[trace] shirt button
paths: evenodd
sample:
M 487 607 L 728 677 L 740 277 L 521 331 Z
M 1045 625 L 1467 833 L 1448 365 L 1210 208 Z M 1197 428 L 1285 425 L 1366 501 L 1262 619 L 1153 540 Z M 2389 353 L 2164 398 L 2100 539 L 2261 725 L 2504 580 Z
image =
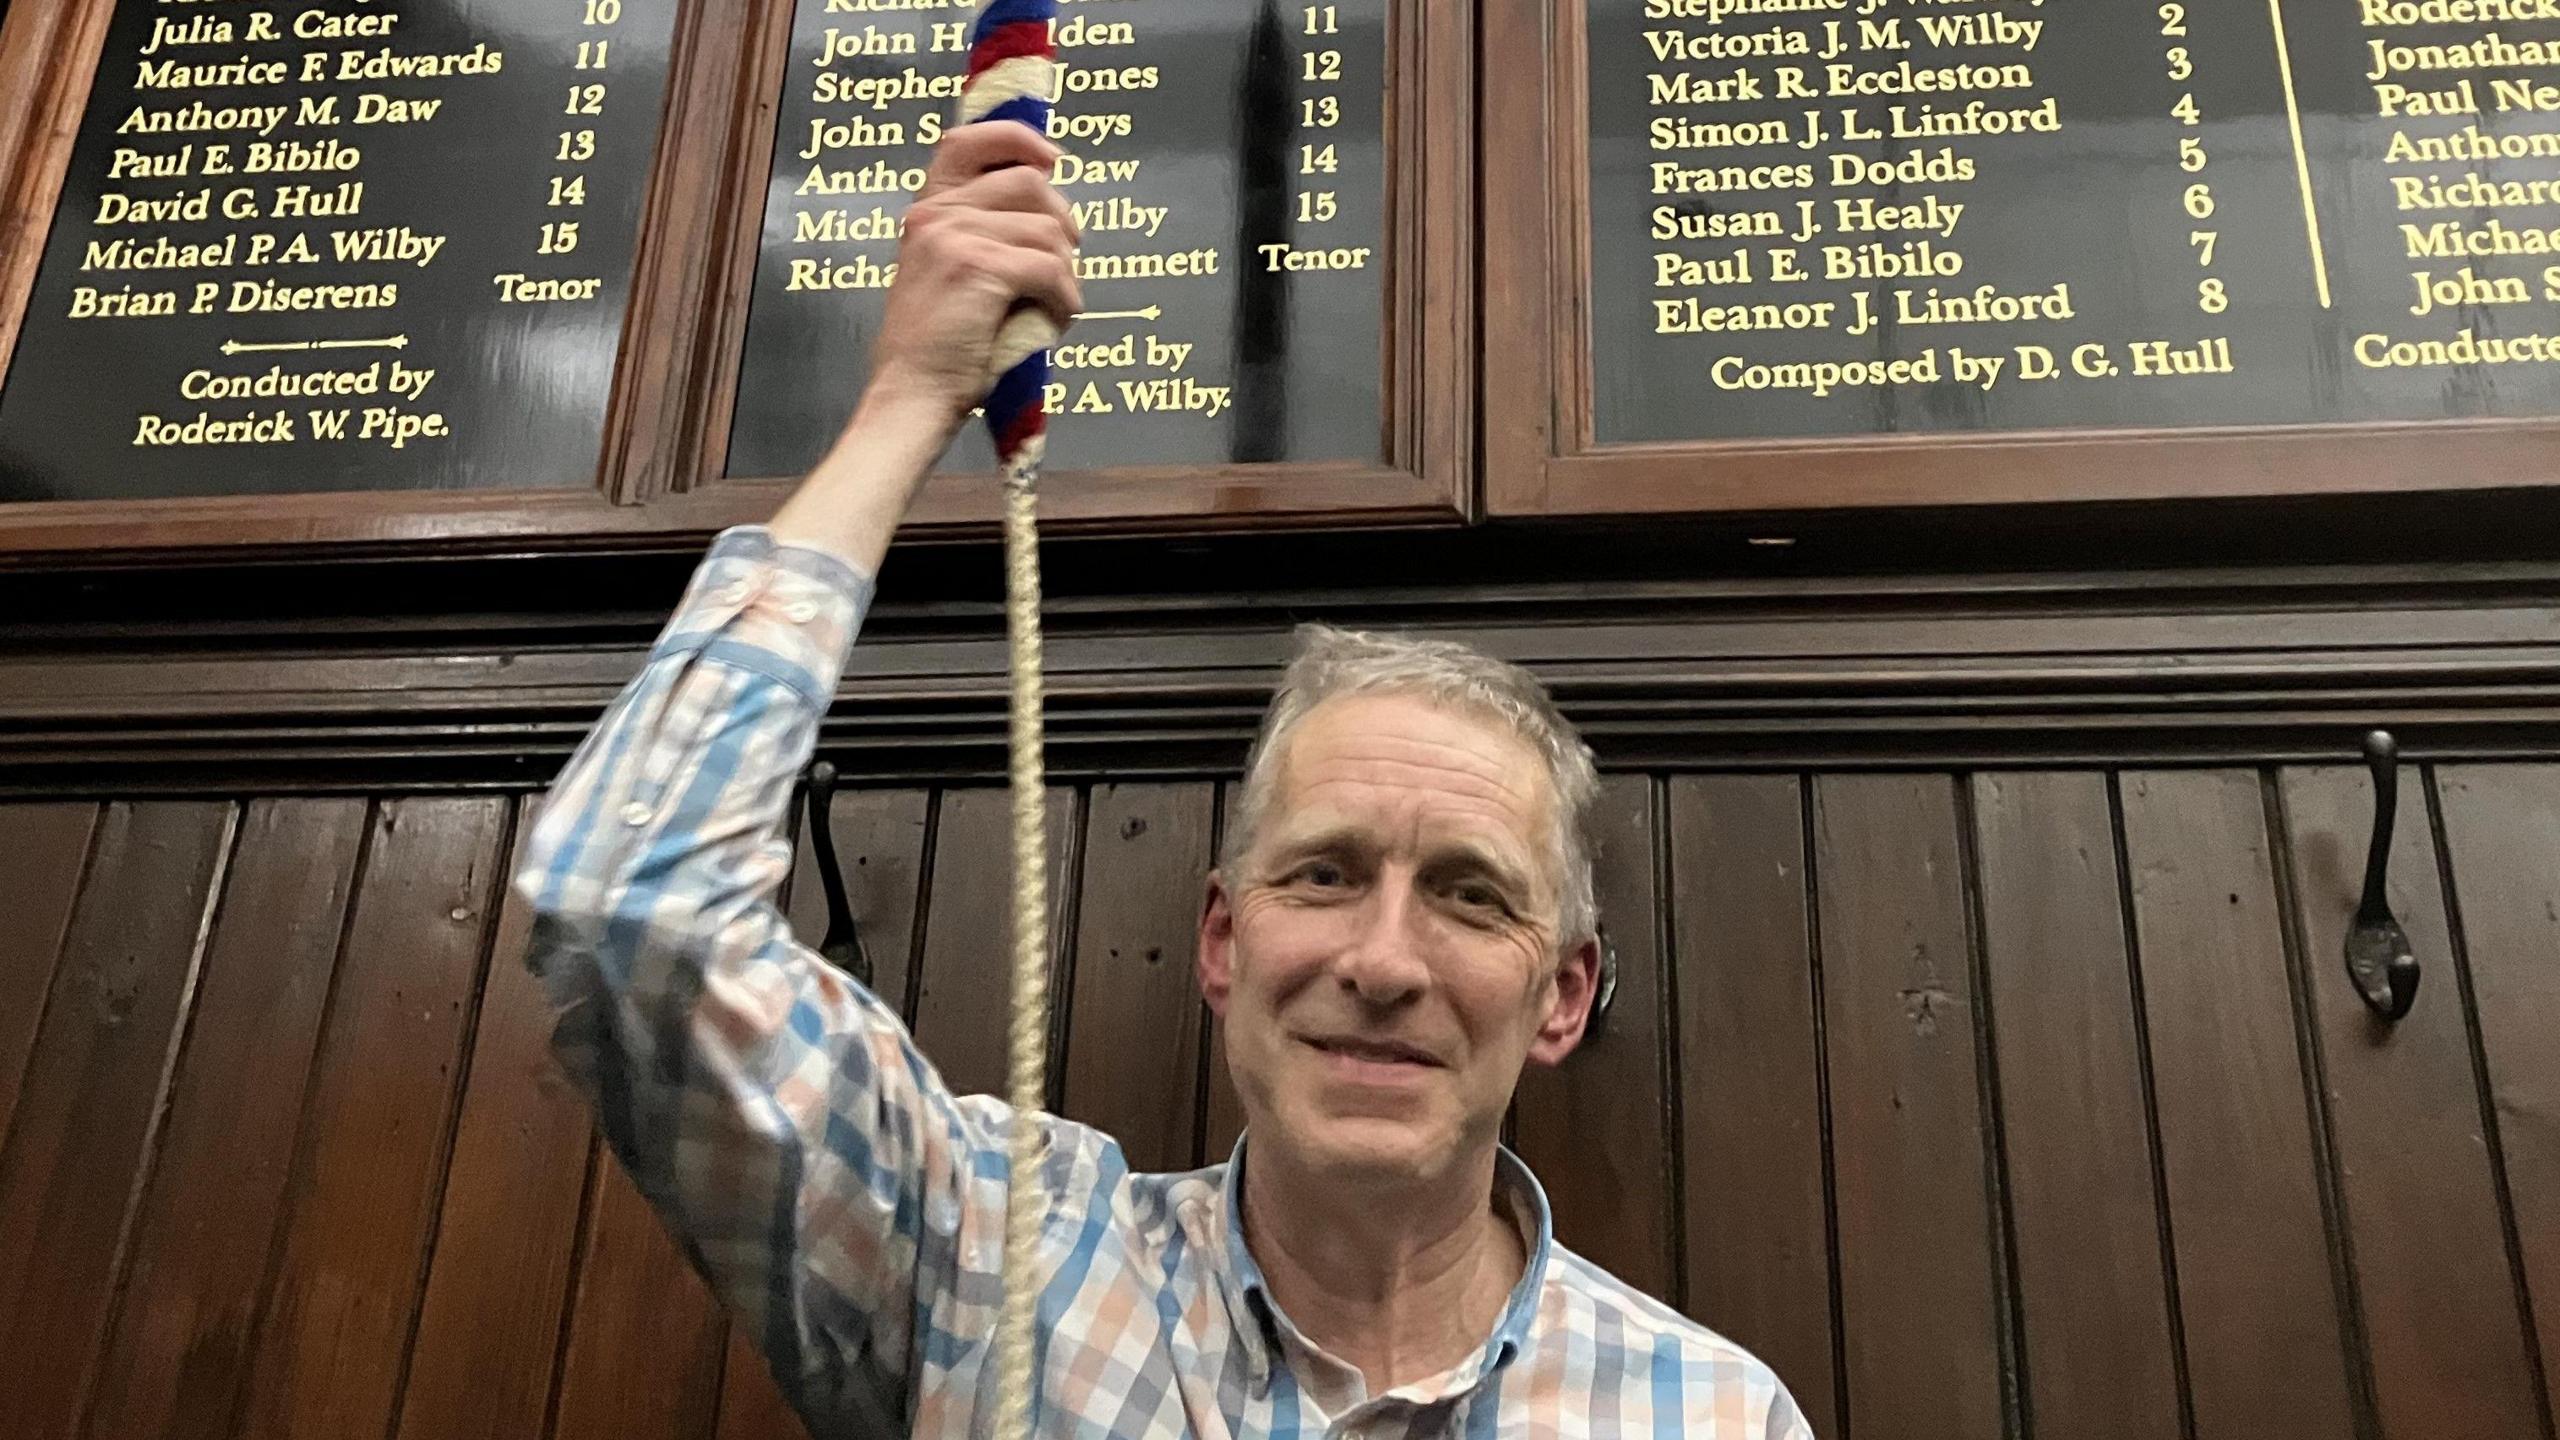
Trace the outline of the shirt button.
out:
M 621 817 L 626 825 L 634 827 L 644 826 L 654 817 L 652 807 L 636 801 L 625 806 L 621 812 Z
M 733 581 L 722 586 L 715 593 L 714 598 L 716 602 L 725 605 L 741 605 L 748 599 L 749 588 L 745 581 Z
M 819 606 L 812 601 L 803 600 L 792 603 L 784 612 L 788 620 L 795 624 L 807 624 L 815 620 L 819 614 Z

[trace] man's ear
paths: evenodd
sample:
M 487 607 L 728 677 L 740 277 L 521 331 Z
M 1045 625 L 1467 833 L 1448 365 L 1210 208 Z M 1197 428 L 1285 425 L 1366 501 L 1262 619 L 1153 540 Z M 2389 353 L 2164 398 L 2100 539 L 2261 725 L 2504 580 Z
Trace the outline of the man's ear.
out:
M 1557 970 L 1548 1012 L 1539 1027 L 1527 1054 L 1530 1061 L 1547 1066 L 1560 1065 L 1578 1046 L 1585 1034 L 1599 988 L 1602 948 L 1597 936 L 1588 938 L 1565 954 Z
M 1222 871 L 1214 870 L 1208 875 L 1204 907 L 1199 923 L 1195 964 L 1200 990 L 1213 1015 L 1223 1019 L 1231 991 L 1234 939 L 1234 913 L 1227 880 Z

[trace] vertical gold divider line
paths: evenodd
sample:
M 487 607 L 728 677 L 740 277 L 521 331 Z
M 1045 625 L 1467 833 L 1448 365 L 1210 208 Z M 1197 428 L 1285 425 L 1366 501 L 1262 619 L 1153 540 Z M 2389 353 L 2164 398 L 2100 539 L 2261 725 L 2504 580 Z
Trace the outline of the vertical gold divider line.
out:
M 2319 302 L 2324 309 L 2332 307 L 2332 299 L 2293 77 L 2291 72 L 2286 31 L 2281 12 L 2281 0 L 2267 0 L 2282 83 L 2311 260 L 2313 264 Z

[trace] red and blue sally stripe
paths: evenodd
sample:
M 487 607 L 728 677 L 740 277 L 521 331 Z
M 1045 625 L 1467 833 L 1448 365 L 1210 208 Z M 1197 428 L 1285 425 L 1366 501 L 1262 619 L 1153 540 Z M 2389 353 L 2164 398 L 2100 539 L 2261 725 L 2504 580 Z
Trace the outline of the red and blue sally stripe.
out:
M 959 110 L 960 121 L 1015 120 L 1045 135 L 1050 115 L 1055 56 L 1054 33 L 1057 0 L 987 0 L 975 28 Z M 999 355 L 1008 355 L 1029 346 L 1029 353 L 1005 371 L 985 398 L 984 409 L 999 461 L 1009 469 L 1036 462 L 1045 446 L 1045 395 L 1049 374 L 1047 346 L 1056 334 L 1045 315 L 1032 311 L 1018 314 L 999 336 Z

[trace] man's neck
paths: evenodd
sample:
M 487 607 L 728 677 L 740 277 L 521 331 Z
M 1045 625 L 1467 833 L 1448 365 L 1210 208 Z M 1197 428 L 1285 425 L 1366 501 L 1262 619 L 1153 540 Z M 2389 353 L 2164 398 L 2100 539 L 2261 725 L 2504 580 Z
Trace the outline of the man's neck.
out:
M 1390 1194 L 1344 1191 L 1291 1171 L 1284 1157 L 1255 1151 L 1246 1166 L 1243 1208 L 1252 1254 L 1277 1305 L 1312 1342 L 1361 1371 L 1371 1396 L 1451 1370 L 1481 1347 L 1499 1319 L 1527 1263 L 1516 1225 L 1492 1203 L 1492 1153 L 1447 1183 Z

